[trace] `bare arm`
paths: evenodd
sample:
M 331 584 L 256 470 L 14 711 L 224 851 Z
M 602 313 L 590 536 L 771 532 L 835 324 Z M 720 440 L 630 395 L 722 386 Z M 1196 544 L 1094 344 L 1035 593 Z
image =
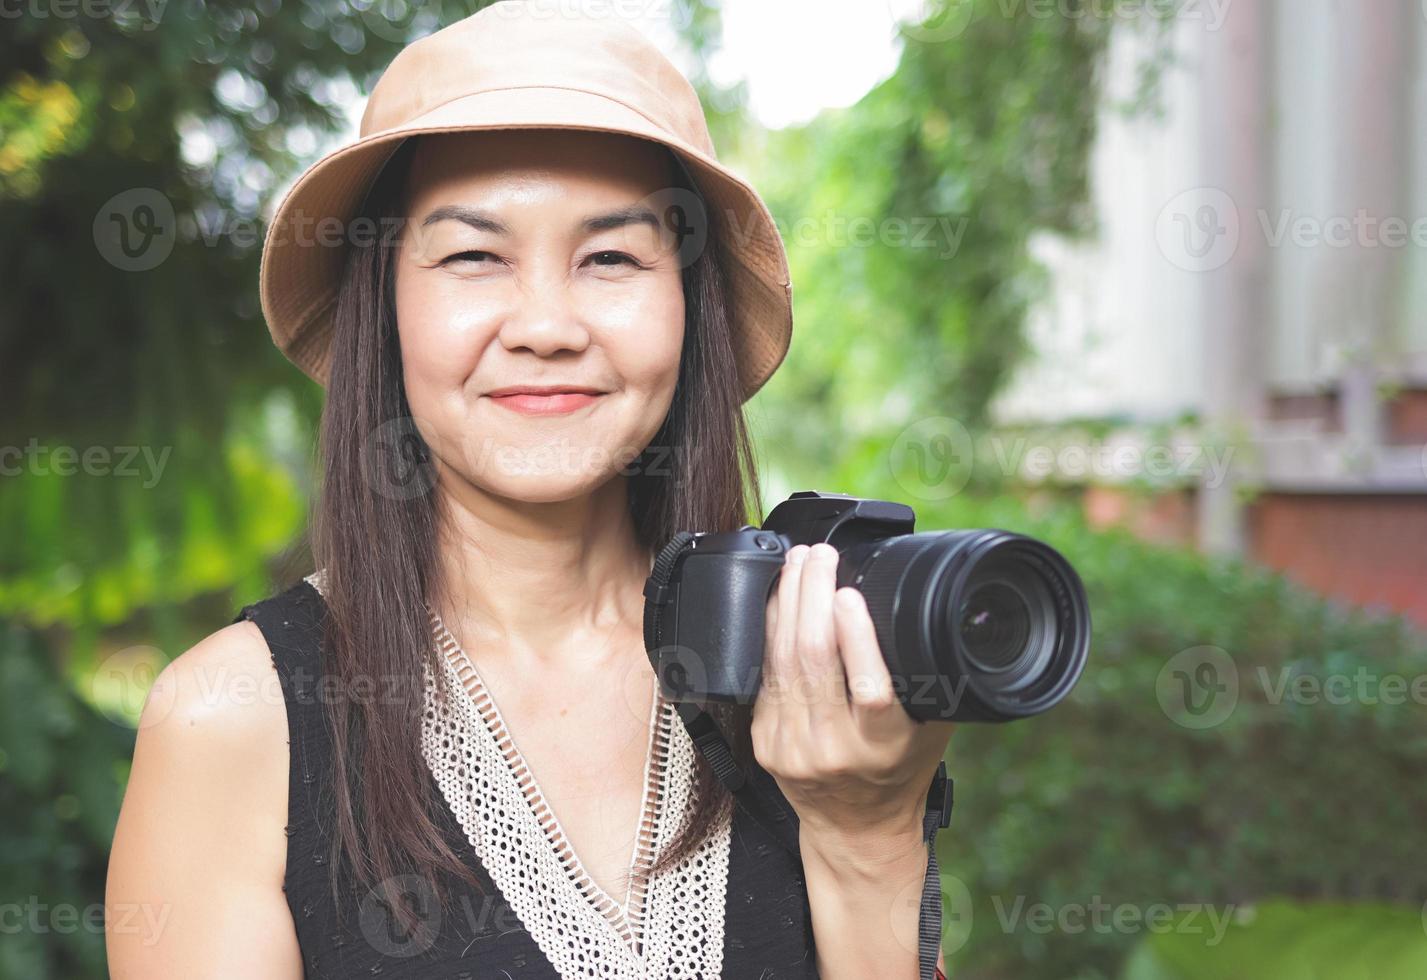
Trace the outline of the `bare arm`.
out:
M 216 632 L 176 659 L 158 677 L 143 708 L 131 774 L 117 824 L 108 871 L 106 902 L 106 941 L 112 980 L 300 980 L 303 972 L 294 926 L 282 887 L 286 861 L 288 733 L 285 705 L 267 646 L 255 624 L 243 621 Z
M 879 843 L 863 840 L 823 844 L 800 834 L 817 952 L 819 976 L 825 978 L 880 976 L 914 978 L 917 974 L 919 906 L 927 862 L 927 851 L 918 828 L 909 828 L 905 837 Z M 945 972 L 944 956 L 938 948 L 937 967 Z

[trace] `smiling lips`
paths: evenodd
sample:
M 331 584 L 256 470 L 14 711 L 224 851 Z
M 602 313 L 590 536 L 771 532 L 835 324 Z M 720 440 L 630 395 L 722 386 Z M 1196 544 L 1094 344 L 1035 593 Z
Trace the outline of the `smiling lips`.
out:
M 496 390 L 487 394 L 495 404 L 526 415 L 551 415 L 566 414 L 592 404 L 606 393 L 597 389 L 578 386 L 555 385 L 551 386 L 513 386 Z

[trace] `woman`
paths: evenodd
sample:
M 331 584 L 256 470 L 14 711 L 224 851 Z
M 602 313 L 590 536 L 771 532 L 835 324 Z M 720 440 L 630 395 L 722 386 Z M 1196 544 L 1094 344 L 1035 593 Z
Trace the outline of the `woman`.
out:
M 116 980 L 209 977 L 916 977 L 917 902 L 927 864 L 921 824 L 926 790 L 952 726 L 913 723 L 897 701 L 859 592 L 835 588 L 836 551 L 825 545 L 794 548 L 768 605 L 764 683 L 755 707 L 716 712 L 742 763 L 797 812 L 799 855 L 784 849 L 720 787 L 657 686 L 642 644 L 643 587 L 656 550 L 677 530 L 734 530 L 758 496 L 741 406 L 784 357 L 791 323 L 785 257 L 765 208 L 750 189 L 716 162 L 693 88 L 635 29 L 551 4 L 501 3 L 406 48 L 375 87 L 358 141 L 316 163 L 285 198 L 265 243 L 262 301 L 275 341 L 327 388 L 313 549 L 319 573 L 261 603 L 177 658 L 159 677 L 147 702 L 110 864 L 108 902 L 157 906 L 158 936 L 109 930 L 110 971 Z

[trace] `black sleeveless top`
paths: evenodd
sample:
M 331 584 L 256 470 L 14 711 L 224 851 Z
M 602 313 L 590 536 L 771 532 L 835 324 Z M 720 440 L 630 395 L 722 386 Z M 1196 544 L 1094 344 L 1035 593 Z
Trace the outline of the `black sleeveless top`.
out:
M 340 924 L 329 878 L 329 832 L 335 821 L 331 800 L 330 743 L 322 713 L 324 599 L 311 584 L 303 580 L 282 593 L 243 608 L 234 621 L 251 620 L 262 630 L 278 673 L 286 705 L 290 750 L 287 859 L 284 888 L 301 950 L 306 977 L 314 980 L 381 977 L 387 980 L 522 980 L 560 977 L 482 865 L 454 814 L 443 802 L 437 815 L 439 828 L 453 852 L 465 856 L 484 893 L 452 874 L 441 880 L 449 901 L 445 913 L 428 901 L 430 887 L 414 876 L 399 883 L 421 911 L 423 927 L 406 934 L 390 917 L 388 909 L 344 874 Z M 722 976 L 734 980 L 801 980 L 817 977 L 810 912 L 801 863 L 738 804 L 730 832 Z M 756 763 L 750 776 L 777 793 L 776 781 Z M 429 772 L 434 800 L 443 799 Z M 651 920 L 650 933 L 662 927 Z

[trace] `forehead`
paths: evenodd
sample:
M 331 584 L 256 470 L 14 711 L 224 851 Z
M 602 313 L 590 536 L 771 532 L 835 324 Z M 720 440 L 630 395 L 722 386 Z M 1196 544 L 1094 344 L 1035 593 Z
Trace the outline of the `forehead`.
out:
M 506 191 L 520 187 L 555 189 L 562 193 L 636 199 L 673 185 L 676 171 L 671 152 L 661 145 L 635 137 L 600 132 L 564 130 L 497 130 L 480 132 L 439 134 L 417 137 L 405 188 L 407 199 L 417 206 L 449 197 L 467 198 L 485 191 Z

